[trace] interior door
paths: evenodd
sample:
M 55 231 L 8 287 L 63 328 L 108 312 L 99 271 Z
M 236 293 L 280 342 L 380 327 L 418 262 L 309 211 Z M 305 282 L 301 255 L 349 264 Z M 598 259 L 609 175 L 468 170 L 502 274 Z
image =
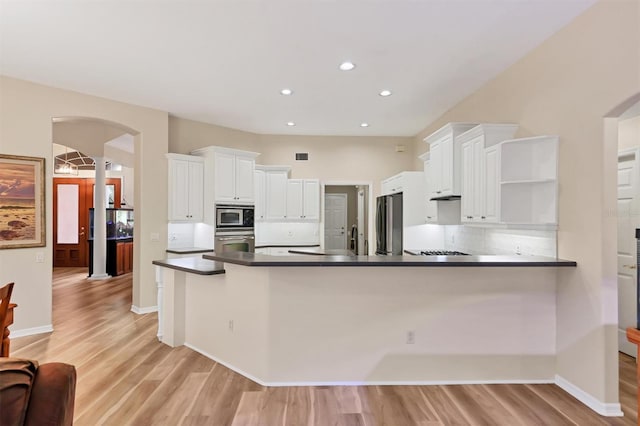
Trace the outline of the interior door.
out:
M 54 203 L 53 210 L 54 230 L 53 259 L 54 267 L 88 267 L 89 261 L 88 241 L 89 235 L 89 209 L 94 206 L 94 179 L 86 178 L 53 178 L 53 193 Z M 117 178 L 110 178 L 105 180 L 106 188 L 106 207 L 120 208 L 121 192 L 121 180 Z
M 637 315 L 637 288 L 636 249 L 635 230 L 638 224 L 635 213 L 638 199 L 638 160 L 637 151 L 622 153 L 618 159 L 618 247 L 617 251 L 618 265 L 618 341 L 619 351 L 636 358 L 636 346 L 628 341 L 626 337 L 626 327 L 636 327 Z
M 347 194 L 325 194 L 325 249 L 335 249 L 346 250 L 347 246 L 347 234 L 346 230 L 347 222 Z
M 88 247 L 87 243 L 88 233 L 88 211 L 91 200 L 87 190 L 86 179 L 76 178 L 53 178 L 53 214 L 54 226 L 53 261 L 54 267 L 88 267 Z

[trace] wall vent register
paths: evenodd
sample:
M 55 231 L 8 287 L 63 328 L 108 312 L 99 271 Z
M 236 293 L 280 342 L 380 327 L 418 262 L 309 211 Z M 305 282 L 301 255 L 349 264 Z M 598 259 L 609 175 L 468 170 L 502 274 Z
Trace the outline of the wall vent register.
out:
M 295 155 L 295 159 L 298 161 L 308 161 L 309 154 L 307 153 L 296 153 Z

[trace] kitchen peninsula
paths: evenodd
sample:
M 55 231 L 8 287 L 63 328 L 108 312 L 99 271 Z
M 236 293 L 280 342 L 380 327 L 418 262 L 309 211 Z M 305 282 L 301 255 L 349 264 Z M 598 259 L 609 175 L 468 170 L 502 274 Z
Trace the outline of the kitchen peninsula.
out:
M 523 256 L 273 256 L 235 252 L 202 256 L 209 261 L 224 262 L 224 274 L 203 275 L 161 267 L 164 287 L 162 340 L 172 346 L 185 345 L 264 385 L 373 384 L 492 383 L 554 382 L 556 371 L 556 285 L 565 279 L 562 275 L 575 273 L 576 262 Z

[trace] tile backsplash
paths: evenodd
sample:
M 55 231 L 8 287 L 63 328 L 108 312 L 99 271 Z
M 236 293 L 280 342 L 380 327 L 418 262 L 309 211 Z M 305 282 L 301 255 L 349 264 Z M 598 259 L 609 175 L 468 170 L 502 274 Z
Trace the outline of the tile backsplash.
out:
M 214 244 L 214 227 L 203 223 L 168 223 L 168 248 L 181 248 L 190 247 L 213 248 Z
M 557 257 L 557 239 L 556 231 L 505 229 L 496 229 L 457 225 L 455 226 L 446 226 L 444 231 L 445 249 L 450 250 L 455 250 L 472 254 L 509 255 L 518 254 L 540 256 Z

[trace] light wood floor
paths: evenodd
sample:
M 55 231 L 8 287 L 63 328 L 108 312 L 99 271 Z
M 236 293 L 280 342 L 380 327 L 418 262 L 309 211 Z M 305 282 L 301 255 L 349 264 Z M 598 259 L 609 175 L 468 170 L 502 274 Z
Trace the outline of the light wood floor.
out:
M 185 347 L 171 348 L 156 340 L 157 325 L 156 314 L 136 315 L 131 312 L 131 274 L 103 281 L 87 281 L 85 269 L 78 268 L 61 268 L 54 271 L 53 300 L 53 333 L 12 339 L 12 356 L 36 359 L 41 362 L 60 361 L 74 364 L 78 372 L 75 425 L 259 425 L 360 425 L 373 426 L 448 425 L 633 425 L 637 423 L 635 363 L 631 357 L 620 356 L 620 390 L 625 418 L 600 417 L 554 385 L 377 386 L 309 387 L 265 388 Z

